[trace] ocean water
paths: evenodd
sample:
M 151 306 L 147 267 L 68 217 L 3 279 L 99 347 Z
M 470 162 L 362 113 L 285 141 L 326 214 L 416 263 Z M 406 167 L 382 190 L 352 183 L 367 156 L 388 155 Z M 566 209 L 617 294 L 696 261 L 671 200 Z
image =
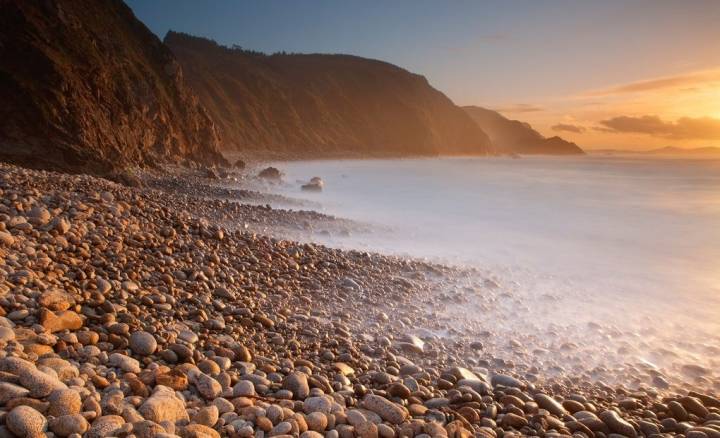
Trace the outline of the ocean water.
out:
M 495 318 L 515 315 L 536 331 L 567 320 L 579 325 L 600 321 L 633 330 L 632 339 L 648 348 L 638 350 L 641 361 L 663 362 L 663 348 L 686 349 L 684 363 L 698 363 L 717 368 L 717 354 L 720 350 L 720 160 L 706 160 L 588 156 L 578 157 L 469 158 L 324 161 L 275 163 L 285 174 L 285 184 L 274 187 L 275 192 L 320 203 L 322 212 L 378 225 L 376 233 L 316 234 L 308 238 L 333 246 L 425 258 L 446 263 L 476 267 L 514 297 L 522 312 L 511 309 Z M 302 192 L 299 185 L 317 175 L 326 182 L 322 193 Z M 654 344 L 649 345 L 647 329 L 654 330 Z M 688 346 L 689 341 L 703 343 L 702 350 Z M 516 333 L 518 325 L 506 327 Z

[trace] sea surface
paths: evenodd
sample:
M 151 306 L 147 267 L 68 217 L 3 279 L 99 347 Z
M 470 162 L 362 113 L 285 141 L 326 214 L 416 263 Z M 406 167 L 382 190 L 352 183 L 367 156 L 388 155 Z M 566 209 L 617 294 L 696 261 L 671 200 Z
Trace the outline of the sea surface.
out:
M 322 212 L 377 225 L 377 232 L 341 234 L 316 233 L 308 238 L 331 246 L 376 251 L 477 268 L 486 277 L 497 283 L 505 294 L 497 296 L 491 304 L 479 303 L 477 308 L 455 309 L 478 321 L 492 321 L 494 331 L 543 348 L 554 348 L 545 338 L 562 333 L 587 351 L 588 364 L 609 365 L 608 354 L 614 355 L 618 364 L 634 363 L 667 371 L 667 375 L 678 375 L 689 364 L 718 369 L 720 348 L 720 160 L 705 160 L 586 155 L 582 157 L 463 158 L 286 162 L 274 164 L 285 173 L 285 183 L 271 188 L 277 193 L 320 203 Z M 326 183 L 321 193 L 303 192 L 299 186 L 317 175 Z M 708 374 L 691 383 L 704 387 L 714 380 Z M 591 329 L 602 323 L 600 332 Z M 632 364 L 625 372 L 635 372 Z
M 345 236 L 314 236 L 328 245 L 419 257 L 488 269 L 507 279 L 536 282 L 525 287 L 573 288 L 603 295 L 658 300 L 658 305 L 702 305 L 704 312 L 720 304 L 720 160 L 585 156 L 581 157 L 461 158 L 386 160 L 353 160 L 276 163 L 285 174 L 286 184 L 273 189 L 281 194 L 320 202 L 325 213 L 388 227 L 393 231 Z M 315 176 L 321 177 L 326 185 L 321 193 L 302 192 L 299 184 Z

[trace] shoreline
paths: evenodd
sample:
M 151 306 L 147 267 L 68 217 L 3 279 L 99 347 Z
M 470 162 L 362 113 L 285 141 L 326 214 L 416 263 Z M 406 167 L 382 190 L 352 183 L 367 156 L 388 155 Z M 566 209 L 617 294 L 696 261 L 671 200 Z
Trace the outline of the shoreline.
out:
M 303 435 L 307 438 L 418 436 L 499 436 L 507 433 L 540 435 L 580 433 L 587 436 L 675 433 L 720 434 L 720 402 L 709 392 L 671 394 L 681 388 L 628 387 L 574 379 L 570 371 L 551 377 L 525 363 L 483 357 L 484 342 L 469 343 L 452 311 L 472 301 L 487 298 L 489 306 L 499 298 L 494 286 L 475 271 L 392 256 L 342 250 L 268 236 L 274 233 L 306 232 L 309 227 L 352 227 L 352 223 L 309 210 L 291 211 L 246 204 L 271 200 L 305 208 L 294 200 L 240 189 L 222 188 L 200 176 L 170 173 L 144 177 L 146 188 L 130 188 L 95 177 L 29 170 L 0 164 L 0 185 L 3 191 L 0 253 L 2 260 L 0 367 L 4 395 L 5 421 L 21 421 L 11 414 L 22 405 L 37 412 L 57 435 L 84 428 L 96 437 L 119 430 L 118 435 L 257 436 Z M 449 336 L 418 336 L 414 329 L 428 321 Z M 63 396 L 73 399 L 71 412 L 61 409 Z M 25 409 L 25 418 L 44 421 Z

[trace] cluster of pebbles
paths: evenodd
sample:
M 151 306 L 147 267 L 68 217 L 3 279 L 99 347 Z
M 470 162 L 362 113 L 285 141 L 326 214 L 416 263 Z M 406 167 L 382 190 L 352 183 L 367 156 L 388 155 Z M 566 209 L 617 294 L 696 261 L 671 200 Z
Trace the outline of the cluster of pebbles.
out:
M 255 190 L 237 188 L 239 184 L 255 187 L 257 178 L 249 179 L 243 174 L 234 171 L 224 178 L 211 179 L 186 168 L 172 167 L 163 172 L 144 172 L 138 180 L 144 187 L 158 190 L 167 194 L 190 211 L 196 211 L 190 206 L 195 206 L 203 212 L 202 217 L 215 223 L 234 228 L 238 226 L 238 221 L 243 220 L 242 227 L 249 231 L 267 235 L 278 235 L 295 240 L 307 240 L 313 236 L 325 238 L 329 236 L 348 236 L 351 232 L 359 234 L 373 232 L 372 228 L 367 225 L 350 220 L 327 215 L 316 211 L 321 207 L 318 203 Z
M 437 312 L 438 306 L 459 305 L 469 292 L 461 283 L 474 273 L 414 260 L 341 250 L 261 236 L 224 223 L 245 223 L 250 219 L 271 221 L 277 210 L 242 206 L 235 202 L 147 188 L 131 188 L 91 176 L 58 174 L 0 165 L 0 437 L 49 436 L 72 437 L 269 437 L 338 438 L 552 436 L 720 436 L 720 401 L 707 390 L 673 391 L 644 386 L 634 389 L 571 379 L 528 379 L 528 369 L 483 356 L 483 338 L 470 343 L 459 330 L 458 337 L 411 334 L 418 327 L 452 328 L 453 320 L 438 326 L 448 316 Z M 491 296 L 492 285 L 486 284 L 472 293 Z

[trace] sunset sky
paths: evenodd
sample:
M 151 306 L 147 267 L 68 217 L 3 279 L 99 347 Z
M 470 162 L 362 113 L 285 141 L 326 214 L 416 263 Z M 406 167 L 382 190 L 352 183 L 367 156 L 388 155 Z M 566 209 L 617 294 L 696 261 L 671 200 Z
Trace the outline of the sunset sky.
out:
M 346 53 L 385 60 L 427 77 L 429 82 L 460 105 L 477 105 L 497 109 L 507 116 L 528 122 L 546 135 L 560 135 L 588 149 L 599 148 L 642 149 L 672 145 L 685 147 L 720 146 L 720 1 L 499 1 L 495 2 L 407 0 L 397 1 L 255 1 L 127 0 L 137 16 L 162 37 L 169 28 L 207 37 L 226 45 L 237 44 L 249 49 L 264 51 Z

